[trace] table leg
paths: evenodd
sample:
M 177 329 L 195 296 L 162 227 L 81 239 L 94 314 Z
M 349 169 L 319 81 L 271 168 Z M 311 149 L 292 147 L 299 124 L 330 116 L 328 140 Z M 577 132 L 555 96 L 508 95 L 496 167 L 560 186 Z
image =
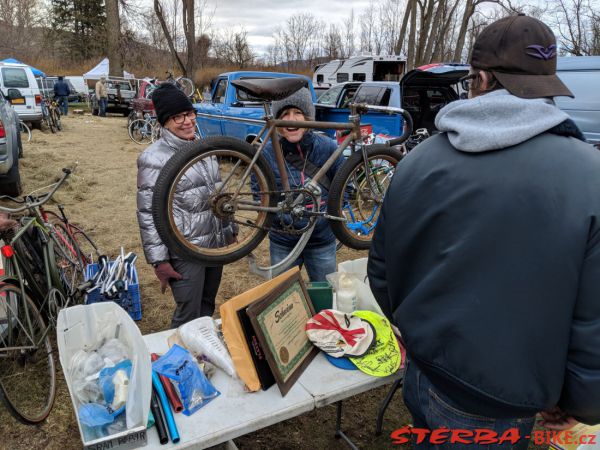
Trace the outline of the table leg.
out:
M 375 434 L 378 436 L 382 434 L 383 418 L 385 412 L 395 393 L 398 389 L 402 387 L 403 382 L 403 378 L 399 378 L 401 379 L 396 380 L 390 389 L 390 390 L 383 401 L 379 409 L 377 417 Z
M 338 401 L 336 404 L 337 408 L 336 420 L 335 437 L 343 439 L 349 447 L 353 450 L 359 450 L 354 444 L 350 438 L 341 430 L 342 410 L 342 401 Z

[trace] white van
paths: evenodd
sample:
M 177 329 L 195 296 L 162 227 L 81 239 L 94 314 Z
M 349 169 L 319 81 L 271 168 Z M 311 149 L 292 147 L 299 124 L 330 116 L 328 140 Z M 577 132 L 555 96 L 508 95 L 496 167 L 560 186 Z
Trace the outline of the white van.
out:
M 32 71 L 30 67 L 24 64 L 8 63 L 0 62 L 0 89 L 2 93 L 10 102 L 22 121 L 32 122 L 36 125 L 42 122 L 42 96 Z

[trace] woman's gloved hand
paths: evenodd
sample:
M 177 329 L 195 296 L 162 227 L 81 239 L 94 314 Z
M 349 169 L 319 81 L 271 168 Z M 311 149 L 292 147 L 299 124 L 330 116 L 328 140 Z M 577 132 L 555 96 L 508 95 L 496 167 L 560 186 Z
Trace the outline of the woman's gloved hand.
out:
M 179 280 L 184 279 L 182 275 L 175 271 L 171 264 L 168 262 L 164 262 L 157 265 L 154 269 L 156 276 L 160 282 L 161 286 L 161 293 L 164 294 L 168 285 L 169 279 Z

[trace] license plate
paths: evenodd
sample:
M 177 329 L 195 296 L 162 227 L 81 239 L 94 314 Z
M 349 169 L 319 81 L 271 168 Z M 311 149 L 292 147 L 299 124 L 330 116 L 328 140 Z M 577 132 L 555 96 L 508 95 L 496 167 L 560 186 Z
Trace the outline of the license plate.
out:
M 11 104 L 16 105 L 18 104 L 19 105 L 25 104 L 25 99 L 23 98 L 15 98 L 17 99 L 12 99 L 10 100 Z

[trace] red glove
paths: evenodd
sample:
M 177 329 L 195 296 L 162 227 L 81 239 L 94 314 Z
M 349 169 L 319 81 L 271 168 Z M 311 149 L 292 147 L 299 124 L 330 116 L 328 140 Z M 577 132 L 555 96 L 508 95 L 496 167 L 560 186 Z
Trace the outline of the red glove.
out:
M 164 295 L 170 279 L 179 280 L 184 279 L 182 275 L 175 271 L 171 264 L 168 262 L 163 262 L 158 265 L 154 270 L 156 276 L 160 282 L 161 286 L 161 291 Z

